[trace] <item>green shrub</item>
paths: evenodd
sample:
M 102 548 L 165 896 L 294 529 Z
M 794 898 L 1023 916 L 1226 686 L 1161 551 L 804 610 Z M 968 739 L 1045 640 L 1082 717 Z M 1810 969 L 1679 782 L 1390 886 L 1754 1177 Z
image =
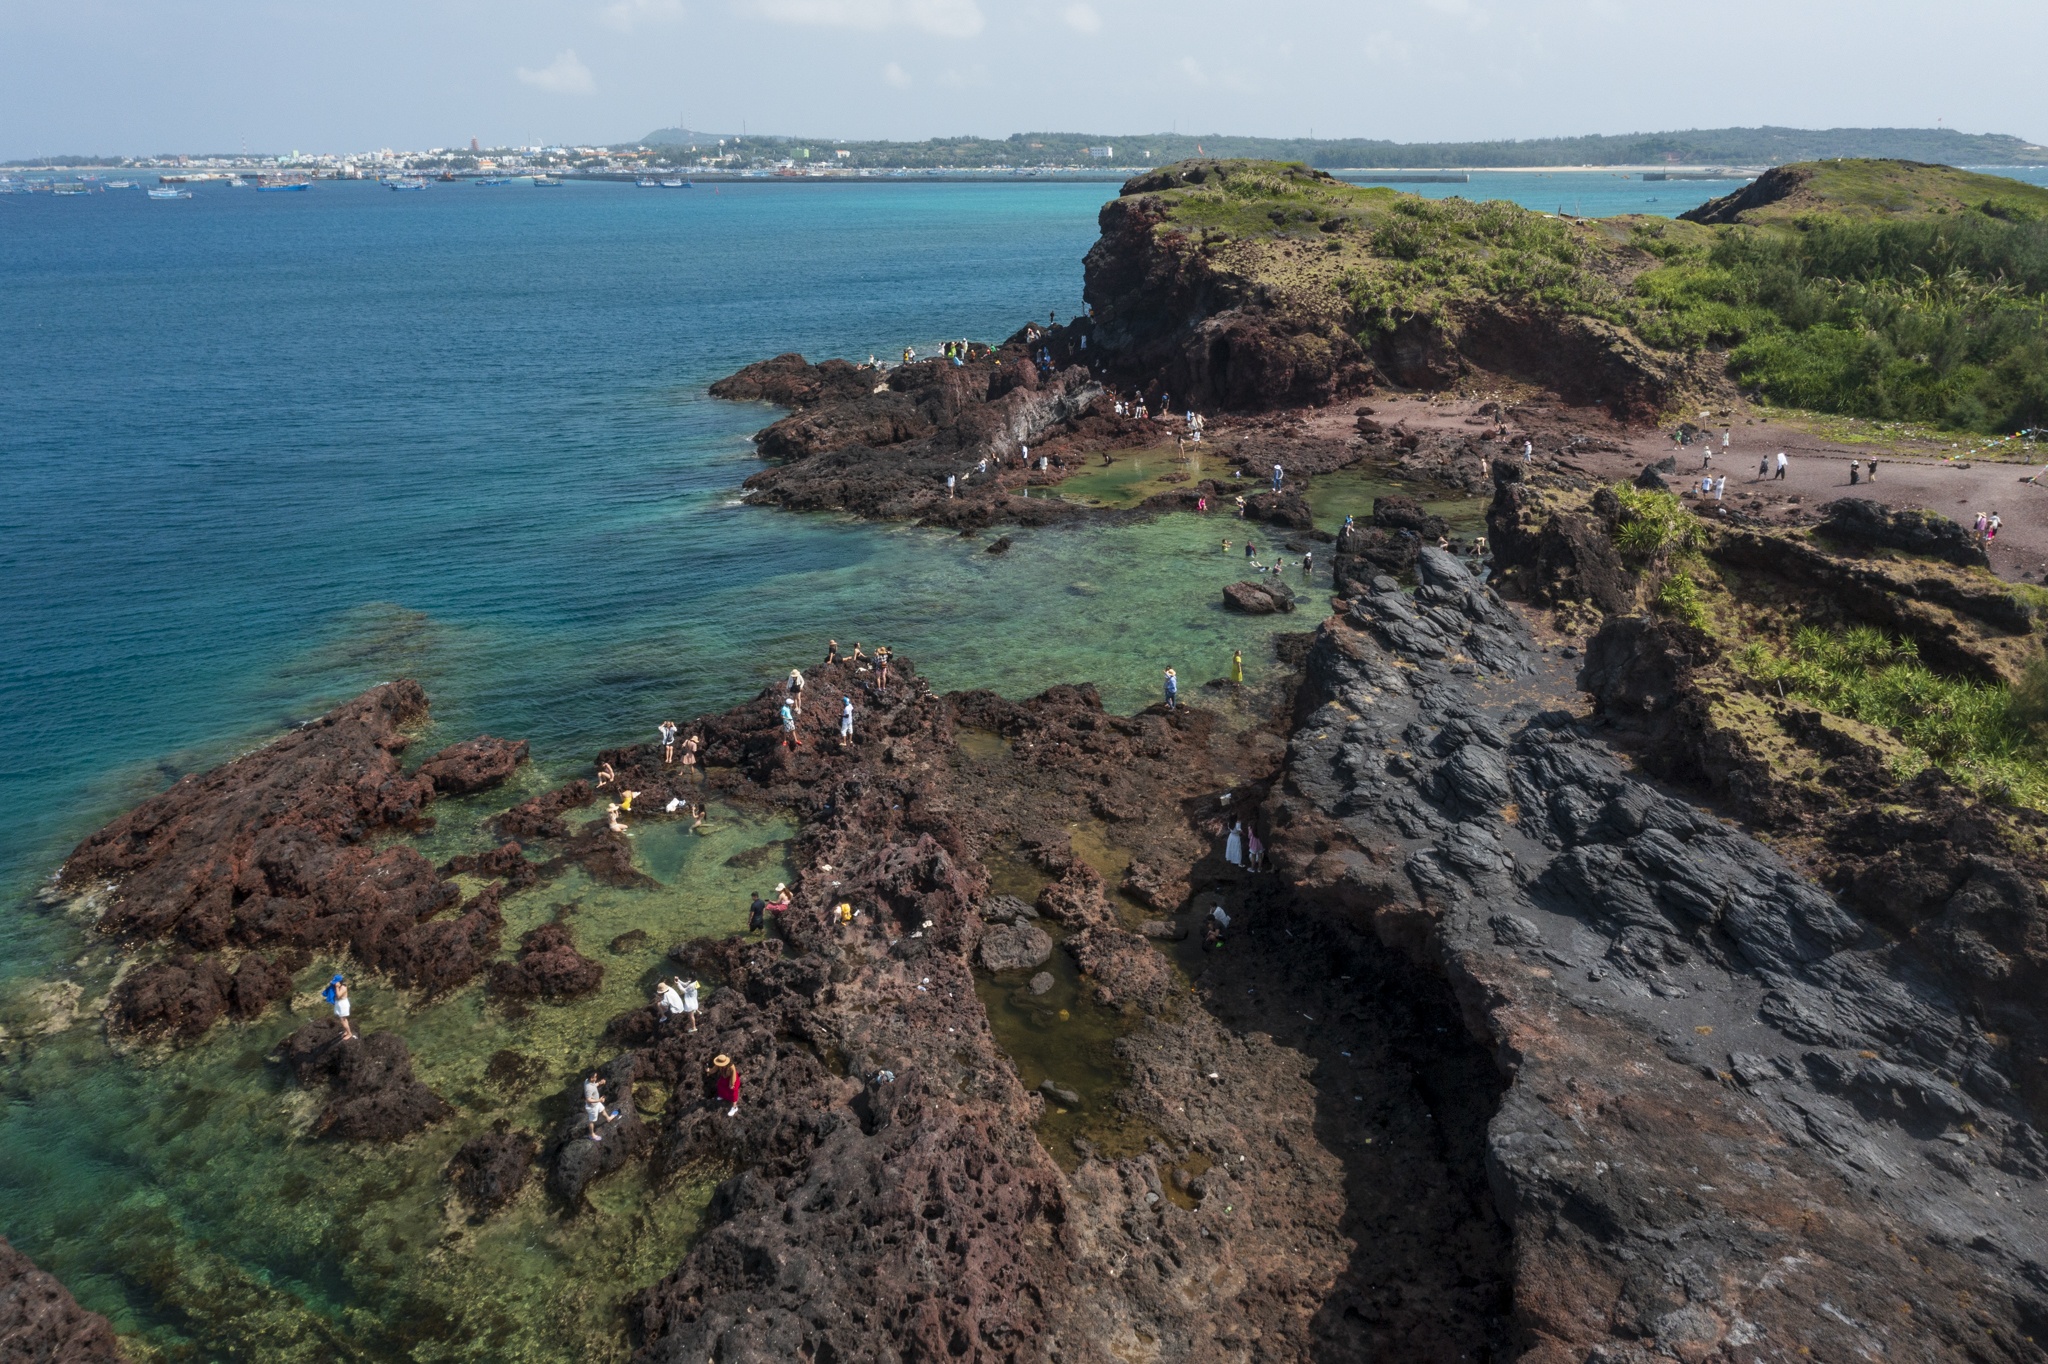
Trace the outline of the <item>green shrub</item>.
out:
M 1660 587 L 1656 597 L 1656 603 L 1660 610 L 1696 628 L 1707 629 L 1708 619 L 1697 582 L 1688 572 L 1681 571 L 1671 575 Z
M 1797 631 L 1787 652 L 1754 641 L 1734 656 L 1737 670 L 1771 688 L 1808 701 L 1827 711 L 1889 731 L 1924 761 L 1941 765 L 1952 776 L 1992 796 L 2048 810 L 2048 752 L 2042 745 L 2040 726 L 2048 717 L 2048 661 L 2029 671 L 2029 680 L 2015 689 L 1942 676 L 1925 667 L 1912 643 L 1866 625 L 1836 632 L 1807 627 Z
M 1614 537 L 1616 548 L 1626 562 L 1638 567 L 1697 547 L 1703 539 L 1703 528 L 1697 518 L 1685 509 L 1674 494 L 1638 488 L 1628 483 L 1618 483 L 1611 487 L 1624 512 Z

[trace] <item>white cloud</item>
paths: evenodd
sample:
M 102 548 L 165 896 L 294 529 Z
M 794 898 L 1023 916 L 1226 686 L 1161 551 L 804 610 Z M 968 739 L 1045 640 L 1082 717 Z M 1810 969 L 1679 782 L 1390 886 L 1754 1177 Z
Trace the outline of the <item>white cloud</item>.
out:
M 573 49 L 564 49 L 548 66 L 538 69 L 519 68 L 515 74 L 522 82 L 553 93 L 564 94 L 590 94 L 595 88 L 592 73 L 577 56 Z
M 976 36 L 986 23 L 976 0 L 757 0 L 756 9 L 763 17 L 782 24 L 879 30 L 898 27 L 914 28 L 940 36 L 962 38 Z
M 672 22 L 681 18 L 685 12 L 682 0 L 615 0 L 600 11 L 600 19 L 606 26 L 622 33 L 631 33 L 642 25 Z
M 1102 24 L 1101 16 L 1093 7 L 1085 3 L 1075 3 L 1066 7 L 1062 14 L 1063 19 L 1069 26 L 1082 33 L 1092 34 L 1100 31 Z
M 908 89 L 912 82 L 910 77 L 898 63 L 890 62 L 885 67 L 882 74 L 884 81 L 889 85 L 898 89 Z

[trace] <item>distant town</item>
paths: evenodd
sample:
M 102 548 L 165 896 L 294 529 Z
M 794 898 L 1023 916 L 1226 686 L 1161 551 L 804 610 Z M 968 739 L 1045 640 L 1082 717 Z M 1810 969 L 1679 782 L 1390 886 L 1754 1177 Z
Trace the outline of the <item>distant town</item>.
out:
M 606 145 L 457 146 L 404 151 L 170 154 L 142 157 L 53 156 L 0 163 L 8 171 L 153 173 L 162 181 L 523 177 L 602 178 L 768 176 L 820 179 L 907 175 L 1009 176 L 1112 179 L 1191 157 L 1245 157 L 1294 161 L 1329 170 L 1447 171 L 1483 169 L 1641 168 L 1675 172 L 1851 157 L 1892 157 L 1982 168 L 2048 164 L 2048 147 L 2004 134 L 1969 134 L 1950 129 L 1792 129 L 1771 127 L 1461 143 L 1400 143 L 1371 139 L 1261 138 L 1169 132 L 1124 136 L 1030 132 L 1002 138 L 950 137 L 911 142 L 706 133 L 674 127 L 654 130 L 636 142 Z

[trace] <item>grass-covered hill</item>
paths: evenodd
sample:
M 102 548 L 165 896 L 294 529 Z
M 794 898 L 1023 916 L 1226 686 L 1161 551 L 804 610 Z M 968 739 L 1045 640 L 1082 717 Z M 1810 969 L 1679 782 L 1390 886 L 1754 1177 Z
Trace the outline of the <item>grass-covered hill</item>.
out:
M 1681 221 L 1636 217 L 1575 221 L 1496 202 L 1424 199 L 1388 188 L 1349 186 L 1299 164 L 1201 159 L 1134 178 L 1102 214 L 1103 238 L 1089 257 L 1088 292 L 1104 347 L 1138 373 L 1156 372 L 1179 391 L 1241 406 L 1335 393 L 1375 368 L 1400 385 L 1438 387 L 1473 369 L 1511 374 L 1642 417 L 1731 379 L 1777 402 L 1833 412 L 2005 431 L 2048 421 L 2048 191 L 2001 178 L 1908 162 L 1842 161 L 1786 166 Z

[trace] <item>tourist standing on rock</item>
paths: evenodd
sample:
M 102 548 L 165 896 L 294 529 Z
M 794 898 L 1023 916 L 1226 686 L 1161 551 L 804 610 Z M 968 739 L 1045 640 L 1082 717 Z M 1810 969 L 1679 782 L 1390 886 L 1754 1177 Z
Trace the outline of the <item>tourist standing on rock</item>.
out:
M 1702 457 L 1702 471 L 1711 470 L 1711 463 L 1713 456 L 1713 448 L 1710 442 L 1703 450 Z
M 786 690 L 792 702 L 793 709 L 800 715 L 802 695 L 806 684 L 800 669 L 792 668 L 786 684 Z
M 752 896 L 749 912 L 748 932 L 765 932 L 765 917 L 767 901 L 756 892 Z
M 1533 456 L 1533 443 L 1529 440 L 1525 439 L 1524 446 L 1523 457 L 1526 462 L 1531 460 Z
M 336 973 L 322 993 L 331 1005 L 335 1016 L 342 1025 L 342 1040 L 358 1040 L 351 1023 L 352 1009 L 347 982 L 343 975 Z
M 674 748 L 678 727 L 674 721 L 664 721 L 658 727 L 658 733 L 663 750 L 665 763 L 672 762 L 674 757 Z
M 670 981 L 665 980 L 658 983 L 654 999 L 658 1027 L 674 1023 L 684 1012 L 683 998 Z
M 1857 486 L 1860 481 L 1860 461 L 1852 458 L 1849 468 L 1849 486 Z
M 602 1090 L 603 1081 L 600 1072 L 593 1071 L 586 1080 L 583 1088 L 586 1117 L 590 1141 L 597 1142 L 603 1140 L 597 1131 L 597 1123 L 601 1117 L 609 1124 L 618 1120 L 621 1114 L 614 1108 L 608 1111 Z
M 850 696 L 842 696 L 842 712 L 840 722 L 840 735 L 843 744 L 851 744 L 854 732 L 854 707 Z
M 878 646 L 875 656 L 878 684 L 881 690 L 886 693 L 890 663 L 890 652 L 887 646 Z
M 1264 846 L 1253 829 L 1247 826 L 1245 834 L 1247 869 L 1254 872 L 1264 871 Z
M 1714 482 L 1714 495 L 1717 502 L 1725 501 L 1725 490 L 1726 478 L 1725 474 L 1717 476 Z
M 680 764 L 685 767 L 695 769 L 698 760 L 697 756 L 701 745 L 700 736 L 690 735 L 683 743 L 681 747 Z
M 1868 461 L 1866 469 L 1865 476 L 1866 482 L 1874 482 L 1878 462 L 1873 458 Z
M 1781 451 L 1776 456 L 1776 472 L 1773 480 L 1784 480 L 1787 475 L 1789 461 L 1785 452 Z
M 1273 467 L 1272 476 L 1272 492 L 1280 492 L 1284 478 L 1284 468 L 1277 462 Z
M 1303 556 L 1301 567 L 1305 579 L 1312 576 L 1312 567 L 1313 551 L 1306 551 Z
M 729 1105 L 726 1116 L 731 1117 L 738 1114 L 741 1089 L 741 1079 L 731 1058 L 724 1054 L 718 1054 L 705 1074 L 712 1080 L 714 1092 L 718 1101 Z
M 1241 650 L 1233 650 L 1231 669 L 1231 679 L 1234 683 L 1242 685 L 1243 680 L 1243 662 Z
M 1224 852 L 1225 860 L 1232 865 L 1242 867 L 1244 860 L 1243 849 L 1242 826 L 1241 821 L 1233 821 L 1228 831 Z
M 1164 690 L 1166 707 L 1171 711 L 1177 709 L 1177 699 L 1178 685 L 1176 671 L 1171 668 L 1166 668 L 1164 675 Z
M 2002 523 L 2000 516 L 1994 511 L 1991 515 L 1986 525 L 1985 542 L 1987 552 Z
M 1759 468 L 1757 478 L 1761 480 L 1767 477 L 1769 473 L 1770 460 L 1768 455 L 1760 457 Z
M 687 1017 L 690 1031 L 694 1033 L 697 1029 L 697 1016 L 700 1010 L 700 982 L 695 979 L 685 980 L 678 976 L 673 983 L 681 991 L 681 1005 L 683 1014 Z
M 785 747 L 801 747 L 801 741 L 797 731 L 797 715 L 791 704 L 785 702 L 780 709 L 780 716 L 783 732 L 783 743 Z
M 956 476 L 952 474 L 947 474 L 946 483 L 949 499 L 955 498 Z

